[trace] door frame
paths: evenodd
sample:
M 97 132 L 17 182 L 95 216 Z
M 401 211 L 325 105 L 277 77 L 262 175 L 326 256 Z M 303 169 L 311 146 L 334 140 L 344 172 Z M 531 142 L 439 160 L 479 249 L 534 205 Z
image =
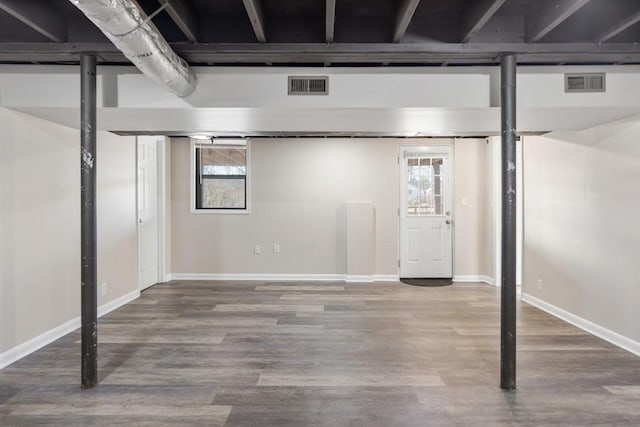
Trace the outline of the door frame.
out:
M 169 191 L 167 180 L 167 155 L 166 150 L 170 143 L 170 139 L 165 136 L 159 136 L 157 157 L 158 167 L 157 185 L 158 193 L 157 197 L 158 203 L 158 276 L 158 282 L 162 283 L 170 280 L 170 272 L 167 271 L 167 252 L 168 250 L 166 242 L 167 238 L 166 233 L 167 204 Z
M 403 158 L 403 151 L 407 149 L 417 150 L 432 154 L 443 153 L 437 150 L 448 149 L 450 169 L 449 167 L 450 190 L 448 195 L 452 221 L 451 236 L 451 269 L 453 278 L 455 271 L 455 205 L 455 196 L 454 192 L 455 186 L 455 171 L 454 167 L 455 153 L 455 138 L 434 138 L 433 140 L 427 141 L 418 141 L 411 143 L 403 143 L 398 145 L 397 170 L 399 194 L 398 195 L 398 206 L 397 210 L 398 226 L 398 235 L 397 268 L 398 277 L 402 277 L 401 267 L 402 239 L 402 217 L 401 213 L 404 188 L 403 186 L 405 178 L 403 172 L 404 168 L 401 162 Z
M 168 190 L 166 180 L 167 173 L 166 162 L 167 157 L 166 150 L 167 141 L 165 136 L 155 136 L 159 139 L 156 140 L 156 192 L 157 202 L 156 209 L 157 229 L 158 255 L 157 283 L 162 283 L 170 280 L 166 263 L 167 256 L 166 237 L 166 222 L 167 212 L 166 208 L 167 194 Z M 140 282 L 139 265 L 140 236 L 138 216 L 139 186 L 136 179 L 136 228 L 138 249 L 137 254 L 138 275 L 137 284 L 138 291 L 145 290 Z M 139 136 L 135 138 L 136 148 L 135 152 L 136 160 L 136 172 L 138 167 Z

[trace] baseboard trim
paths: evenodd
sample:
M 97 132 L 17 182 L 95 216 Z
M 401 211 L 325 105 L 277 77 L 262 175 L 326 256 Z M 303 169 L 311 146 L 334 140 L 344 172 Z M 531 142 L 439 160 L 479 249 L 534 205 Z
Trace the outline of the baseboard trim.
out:
M 64 336 L 78 328 L 80 325 L 80 318 L 78 317 L 66 322 L 35 337 L 0 354 L 0 370 L 30 354 Z
M 373 280 L 376 282 L 399 282 L 399 275 L 389 275 L 377 274 L 373 276 Z
M 640 342 L 631 339 L 574 314 L 551 304 L 543 300 L 523 292 L 521 300 L 535 307 L 569 323 L 577 327 L 640 357 Z
M 374 281 L 374 276 L 372 275 L 346 275 L 343 280 L 347 283 L 373 283 Z
M 282 274 L 238 273 L 175 273 L 168 276 L 166 280 L 215 280 L 238 281 L 343 281 L 349 283 L 393 282 L 399 281 L 399 275 L 389 274 L 361 275 L 321 274 Z M 479 275 L 460 275 L 452 277 L 454 282 L 481 282 L 494 285 L 493 279 L 487 276 Z
M 216 280 L 239 281 L 344 281 L 346 276 L 338 274 L 254 274 L 240 273 L 236 274 L 198 273 L 175 273 L 171 275 L 171 280 Z
M 368 283 L 382 281 L 399 281 L 398 275 L 354 275 L 332 274 L 245 274 L 247 273 L 235 274 L 195 273 L 176 273 L 169 276 L 169 280 L 215 280 L 238 281 L 336 281 L 343 281 L 349 283 Z
M 136 290 L 115 299 L 105 304 L 101 305 L 98 309 L 98 317 L 101 317 L 107 314 L 140 297 L 140 290 Z
M 494 286 L 494 280 L 488 276 L 482 275 L 455 275 L 452 279 L 453 282 L 457 282 L 461 283 L 468 282 L 482 282 Z
M 70 333 L 79 328 L 81 324 L 81 317 L 76 317 L 35 337 L 0 354 L 0 370 L 45 346 Z M 136 290 L 120 297 L 103 305 L 98 308 L 98 318 L 134 300 L 140 296 L 140 292 Z

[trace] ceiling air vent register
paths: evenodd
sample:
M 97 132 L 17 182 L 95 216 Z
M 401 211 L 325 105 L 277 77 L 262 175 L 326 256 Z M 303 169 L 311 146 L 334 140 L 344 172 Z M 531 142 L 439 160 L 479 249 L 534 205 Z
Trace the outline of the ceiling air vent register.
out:
M 328 76 L 288 76 L 288 95 L 328 95 Z
M 572 93 L 605 92 L 605 73 L 583 73 L 581 74 L 565 74 L 565 93 Z

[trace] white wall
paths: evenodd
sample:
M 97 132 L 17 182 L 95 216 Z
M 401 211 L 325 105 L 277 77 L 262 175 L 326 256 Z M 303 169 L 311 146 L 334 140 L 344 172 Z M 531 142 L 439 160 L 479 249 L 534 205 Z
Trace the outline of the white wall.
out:
M 172 146 L 172 274 L 297 274 L 346 275 L 346 253 L 344 221 L 346 201 L 371 202 L 375 208 L 375 275 L 397 275 L 399 174 L 397 160 L 399 144 L 417 142 L 404 139 L 252 139 L 252 206 L 250 215 L 191 214 L 189 204 L 190 172 L 189 142 L 185 139 L 174 139 Z M 456 255 L 454 275 L 483 275 L 483 253 L 476 250 L 485 246 L 482 222 L 486 199 L 482 188 L 486 145 L 484 140 L 457 140 L 455 148 L 455 194 L 468 197 L 468 205 L 456 213 L 456 247 L 462 252 Z M 253 255 L 254 243 L 263 246 L 261 255 Z M 280 253 L 275 255 L 271 249 L 274 243 L 280 244 Z
M 370 108 L 431 107 L 449 107 L 480 108 L 490 106 L 490 75 L 486 67 L 468 68 L 462 72 L 442 72 L 429 67 L 405 68 L 292 68 L 263 68 L 257 69 L 245 68 L 202 67 L 194 69 L 198 76 L 198 86 L 192 95 L 184 99 L 195 107 L 244 107 L 297 108 L 312 107 L 353 108 L 363 106 Z M 290 76 L 325 76 L 329 78 L 327 96 L 288 96 L 288 78 Z M 132 98 L 131 103 L 135 105 L 138 101 Z
M 135 67 L 113 66 L 100 66 L 97 72 L 98 107 L 147 108 L 189 108 L 193 107 L 214 108 L 396 108 L 429 107 L 440 108 L 469 108 L 498 107 L 500 92 L 499 67 L 372 67 L 367 68 L 261 67 L 193 67 L 198 77 L 198 86 L 194 94 L 186 98 L 179 98 L 140 73 Z M 633 65 L 614 66 L 518 66 L 518 108 L 603 107 L 638 106 L 640 97 L 640 66 Z M 0 105 L 7 107 L 76 107 L 79 96 L 79 71 L 77 66 L 15 65 L 0 64 Z M 291 75 L 329 76 L 329 96 L 287 96 L 287 77 Z M 589 73 L 606 72 L 606 93 L 564 93 L 564 73 Z
M 80 210 L 79 131 L 6 109 L 0 108 L 0 365 L 10 359 L 12 349 L 79 316 L 80 310 Z M 99 132 L 98 137 L 97 168 L 98 204 L 98 281 L 109 283 L 106 297 L 99 295 L 99 304 L 103 305 L 137 290 L 137 244 L 135 216 L 135 139 Z
M 132 67 L 117 66 L 109 67 L 101 66 L 97 71 L 98 107 L 145 108 L 295 108 L 345 108 L 364 107 L 369 108 L 440 107 L 481 108 L 490 106 L 490 73 L 497 73 L 498 67 L 467 67 L 453 70 L 430 67 L 313 68 L 257 67 L 192 67 L 198 78 L 198 86 L 193 94 L 185 98 L 179 98 Z M 0 105 L 7 107 L 76 107 L 79 96 L 79 70 L 77 66 L 0 65 Z M 329 90 L 326 96 L 288 96 L 288 79 L 289 75 L 318 76 L 329 76 Z
M 338 132 L 368 136 L 387 135 L 427 137 L 498 135 L 500 131 L 499 90 L 499 67 L 383 67 L 361 68 L 195 67 L 199 83 L 196 93 L 186 98 L 179 98 L 132 67 L 100 66 L 98 72 L 98 129 L 110 131 L 148 132 L 181 134 L 188 132 L 216 132 L 229 135 L 254 134 L 258 132 L 302 132 L 317 133 Z M 575 66 L 553 67 L 523 66 L 518 68 L 518 129 L 522 132 L 537 132 L 553 130 L 579 130 L 640 114 L 640 66 Z M 72 127 L 79 127 L 79 74 L 77 66 L 0 65 L 0 105 Z M 605 93 L 564 93 L 564 72 L 607 72 L 607 89 Z M 330 76 L 329 96 L 287 96 L 287 75 L 319 75 Z
M 524 144 L 524 231 L 524 292 L 558 313 L 575 322 L 581 322 L 602 335 L 614 336 L 618 334 L 636 342 L 636 350 L 640 351 L 640 223 L 640 143 L 640 120 L 636 119 L 593 128 L 585 131 L 526 138 Z M 542 280 L 542 289 L 538 288 L 538 279 Z
M 637 105 L 640 98 L 640 69 L 636 66 L 586 66 L 550 67 L 520 66 L 518 70 L 517 81 L 517 92 L 518 108 L 541 107 L 581 107 L 626 106 Z M 564 73 L 606 73 L 606 92 L 578 93 L 565 93 Z M 499 90 L 499 86 L 494 89 Z

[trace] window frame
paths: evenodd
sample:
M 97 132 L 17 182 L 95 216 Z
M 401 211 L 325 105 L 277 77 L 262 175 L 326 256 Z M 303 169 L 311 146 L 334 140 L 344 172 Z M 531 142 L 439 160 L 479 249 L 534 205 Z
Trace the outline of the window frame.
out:
M 210 144 L 204 144 L 195 139 L 190 139 L 190 213 L 195 214 L 251 214 L 251 143 L 250 139 L 243 140 L 246 144 L 246 162 L 245 187 L 245 208 L 197 208 L 197 192 L 200 186 L 197 182 L 198 180 L 198 172 L 196 166 L 196 148 L 210 146 Z M 235 176 L 232 177 L 238 177 L 243 175 Z M 218 174 L 214 176 L 220 177 Z

